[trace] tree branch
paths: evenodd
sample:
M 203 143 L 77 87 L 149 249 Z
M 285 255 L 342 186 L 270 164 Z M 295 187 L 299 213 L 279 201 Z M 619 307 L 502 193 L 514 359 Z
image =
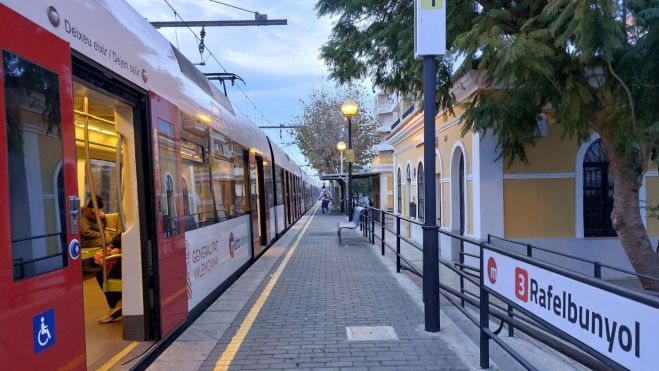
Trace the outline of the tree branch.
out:
M 635 110 L 634 104 L 631 92 L 627 85 L 625 83 L 622 79 L 614 70 L 610 61 L 606 61 L 610 72 L 622 86 L 626 92 L 627 94 L 631 110 L 632 120 L 632 124 L 634 128 L 635 129 L 636 129 L 636 125 Z

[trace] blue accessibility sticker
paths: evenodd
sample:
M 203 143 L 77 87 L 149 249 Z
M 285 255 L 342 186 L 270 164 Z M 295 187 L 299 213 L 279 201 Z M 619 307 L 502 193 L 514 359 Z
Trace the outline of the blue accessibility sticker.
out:
M 33 317 L 33 332 L 34 350 L 35 354 L 39 353 L 55 344 L 56 340 L 55 323 L 55 317 L 54 310 L 52 308 Z

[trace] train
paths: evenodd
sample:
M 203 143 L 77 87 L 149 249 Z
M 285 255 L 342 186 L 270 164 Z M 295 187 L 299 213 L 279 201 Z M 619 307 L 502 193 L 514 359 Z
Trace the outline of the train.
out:
M 153 343 L 167 339 L 207 306 L 279 237 L 316 203 L 317 183 L 245 115 L 182 54 L 124 0 L 0 0 L 0 47 L 2 54 L 0 82 L 0 282 L 4 292 L 0 295 L 0 362 L 4 369 L 83 369 L 100 367 L 129 341 Z M 110 308 L 109 293 L 120 299 L 121 317 L 102 324 L 96 320 Z M 99 240 L 86 238 L 90 224 L 98 229 Z M 119 276 L 110 274 L 116 262 L 122 263 Z

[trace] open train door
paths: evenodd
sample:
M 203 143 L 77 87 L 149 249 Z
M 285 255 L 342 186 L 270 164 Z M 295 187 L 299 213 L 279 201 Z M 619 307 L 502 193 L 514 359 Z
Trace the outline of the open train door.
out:
M 267 227 L 266 222 L 269 212 L 265 206 L 264 175 L 263 159 L 250 149 L 249 154 L 250 210 L 251 214 L 252 236 L 253 256 L 256 257 L 262 253 L 267 243 Z
M 185 236 L 182 217 L 183 211 L 181 163 L 180 158 L 180 140 L 181 122 L 177 107 L 154 93 L 150 93 L 152 133 L 154 151 L 153 151 L 157 226 L 157 265 L 159 292 L 161 337 L 166 336 L 186 320 L 187 315 L 188 299 Z
M 0 196 L 0 319 L 3 328 L 0 332 L 0 358 L 3 369 L 12 370 L 65 369 L 86 369 L 80 247 L 78 240 L 78 219 L 79 203 L 76 186 L 76 157 L 72 97 L 71 56 L 69 45 L 46 30 L 0 4 L 0 51 L 2 55 L 0 79 Z

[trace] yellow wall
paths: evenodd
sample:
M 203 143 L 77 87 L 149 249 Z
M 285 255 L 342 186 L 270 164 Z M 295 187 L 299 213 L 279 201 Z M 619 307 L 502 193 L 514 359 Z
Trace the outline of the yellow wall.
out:
M 527 163 L 517 159 L 508 167 L 509 159 L 504 160 L 505 168 L 504 173 L 550 173 L 575 172 L 575 166 L 576 156 L 579 146 L 578 141 L 574 138 L 561 138 L 560 126 L 556 125 L 549 125 L 549 135 L 536 141 L 535 145 L 526 145 L 526 154 L 529 162 Z
M 575 187 L 573 179 L 533 179 L 513 180 L 504 180 L 504 224 L 505 238 L 553 237 L 575 237 Z

